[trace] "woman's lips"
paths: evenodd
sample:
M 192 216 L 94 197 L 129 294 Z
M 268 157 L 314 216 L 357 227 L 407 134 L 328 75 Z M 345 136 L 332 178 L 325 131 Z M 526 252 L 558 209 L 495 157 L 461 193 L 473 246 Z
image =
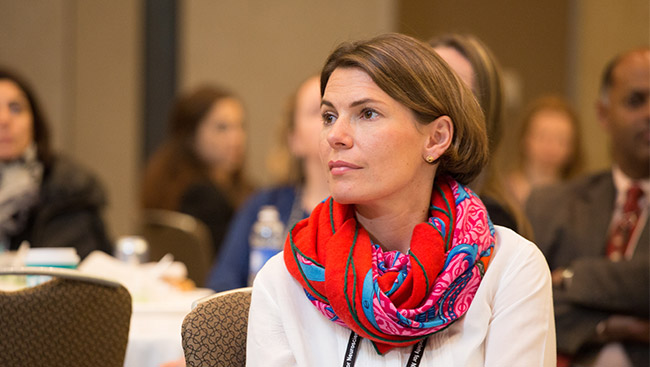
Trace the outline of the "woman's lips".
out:
M 341 175 L 349 171 L 354 170 L 362 168 L 361 167 L 351 163 L 343 161 L 329 161 L 328 166 L 332 175 Z

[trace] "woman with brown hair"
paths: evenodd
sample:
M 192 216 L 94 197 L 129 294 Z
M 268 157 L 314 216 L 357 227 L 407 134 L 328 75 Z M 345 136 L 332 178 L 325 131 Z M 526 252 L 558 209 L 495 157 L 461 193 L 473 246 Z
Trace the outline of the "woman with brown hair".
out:
M 191 215 L 207 224 L 211 232 L 216 254 L 217 253 L 230 220 L 236 207 L 245 199 L 251 189 L 243 174 L 246 134 L 244 127 L 244 109 L 241 101 L 230 92 L 218 87 L 204 86 L 180 97 L 175 104 L 170 117 L 168 138 L 150 159 L 144 175 L 141 200 L 143 208 L 162 209 L 177 211 Z
M 48 123 L 35 95 L 25 81 L 11 71 L 0 69 L 0 250 L 16 250 L 24 240 L 32 247 L 74 247 L 81 258 L 96 250 L 112 253 L 112 247 L 105 228 L 101 213 L 107 203 L 103 186 L 94 175 L 66 156 L 54 153 L 51 149 Z
M 326 171 L 331 195 L 290 231 L 282 255 L 270 259 L 254 281 L 248 326 L 247 365 L 252 366 L 470 366 L 553 366 L 555 362 L 555 340 L 549 269 L 537 247 L 507 228 L 492 225 L 483 203 L 466 185 L 480 173 L 489 158 L 483 113 L 472 93 L 430 46 L 405 35 L 390 34 L 363 41 L 342 44 L 329 56 L 321 73 L 321 112 L 323 123 L 319 145 L 322 168 Z

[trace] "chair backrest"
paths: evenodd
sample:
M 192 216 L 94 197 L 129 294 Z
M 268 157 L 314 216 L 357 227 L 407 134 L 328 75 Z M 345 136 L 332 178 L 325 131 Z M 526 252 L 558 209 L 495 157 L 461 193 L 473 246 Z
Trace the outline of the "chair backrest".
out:
M 167 253 L 171 253 L 176 261 L 184 262 L 188 270 L 188 278 L 194 281 L 198 287 L 203 287 L 214 258 L 214 249 L 210 232 L 205 224 L 192 216 L 179 212 L 155 209 L 144 210 L 140 232 L 149 244 L 149 250 L 150 260 L 157 261 Z
M 0 275 L 52 276 L 52 279 L 36 286 L 7 292 L 0 290 L 0 366 L 106 366 L 114 367 L 123 366 L 128 338 L 132 306 L 130 293 L 123 286 L 109 280 L 83 275 L 76 271 L 50 268 L 17 268 L 13 269 L 0 269 Z
M 191 367 L 204 366 L 221 366 L 244 367 L 246 359 L 246 344 L 248 317 L 252 288 L 248 287 L 221 292 L 200 300 L 196 306 L 185 318 L 182 325 L 182 342 L 187 366 Z

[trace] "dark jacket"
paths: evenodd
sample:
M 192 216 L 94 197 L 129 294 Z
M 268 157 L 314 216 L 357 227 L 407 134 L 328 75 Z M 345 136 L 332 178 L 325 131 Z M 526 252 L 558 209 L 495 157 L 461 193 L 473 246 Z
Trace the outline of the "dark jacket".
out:
M 602 345 L 592 344 L 597 324 L 613 314 L 629 315 L 648 319 L 650 315 L 650 281 L 649 248 L 650 241 L 648 233 L 650 224 L 646 222 L 637 246 L 632 258 L 626 261 L 612 262 L 605 257 L 608 228 L 614 208 L 616 193 L 611 170 L 572 181 L 564 185 L 541 188 L 532 192 L 527 203 L 527 213 L 535 232 L 536 242 L 546 257 L 552 270 L 559 268 L 572 268 L 574 275 L 572 281 L 565 289 L 554 289 L 554 295 L 558 351 L 581 358 L 596 352 Z M 624 342 L 624 346 L 634 365 L 648 365 L 649 348 L 647 344 Z
M 94 250 L 99 250 L 109 253 L 113 252 L 111 242 L 108 238 L 101 213 L 106 204 L 106 198 L 100 182 L 91 174 L 68 158 L 61 156 L 53 157 L 51 162 L 45 166 L 38 202 L 30 212 L 28 221 L 23 231 L 14 236 L 10 240 L 10 248 L 15 250 L 25 240 L 29 241 L 31 247 L 75 247 L 78 254 L 82 259 Z
M 214 249 L 213 254 L 218 254 L 229 224 L 234 214 L 235 210 L 233 206 L 228 199 L 225 193 L 215 185 L 206 181 L 204 182 L 198 182 L 189 186 L 182 196 L 179 205 L 178 211 L 192 216 L 207 225 L 211 235 Z

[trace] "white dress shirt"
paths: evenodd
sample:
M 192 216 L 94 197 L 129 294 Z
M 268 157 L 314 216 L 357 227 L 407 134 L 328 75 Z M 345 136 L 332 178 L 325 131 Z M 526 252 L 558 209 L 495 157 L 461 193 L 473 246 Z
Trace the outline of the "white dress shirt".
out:
M 429 337 L 420 366 L 556 366 L 556 345 L 550 274 L 546 261 L 536 246 L 509 229 L 495 225 L 497 239 L 491 263 L 466 314 L 448 328 Z M 247 366 L 310 366 L 342 366 L 351 330 L 330 321 L 317 310 L 307 298 L 302 287 L 286 270 L 282 253 L 270 260 L 258 274 L 254 283 L 248 326 Z M 388 367 L 405 366 L 413 346 L 392 349 L 383 356 L 378 354 L 368 340 L 361 340 L 355 367 Z

